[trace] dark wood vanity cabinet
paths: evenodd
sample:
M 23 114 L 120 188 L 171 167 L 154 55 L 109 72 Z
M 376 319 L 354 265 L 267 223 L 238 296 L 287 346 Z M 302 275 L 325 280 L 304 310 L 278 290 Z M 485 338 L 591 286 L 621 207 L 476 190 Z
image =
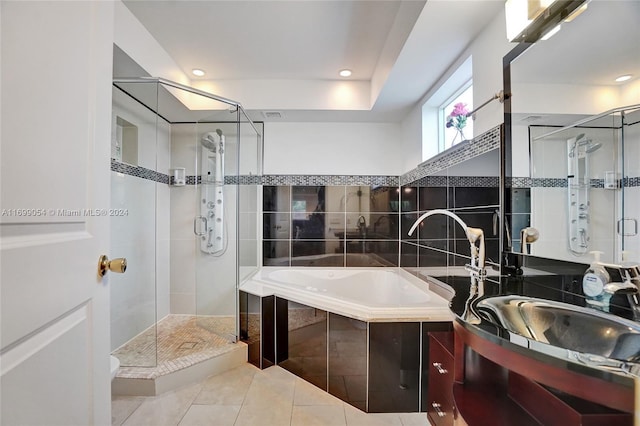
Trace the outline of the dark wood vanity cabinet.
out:
M 430 423 L 435 426 L 452 426 L 454 423 L 455 411 L 455 407 L 453 399 L 454 359 L 454 332 L 433 332 L 429 334 L 430 343 L 429 346 L 429 372 L 428 403 L 426 409 Z

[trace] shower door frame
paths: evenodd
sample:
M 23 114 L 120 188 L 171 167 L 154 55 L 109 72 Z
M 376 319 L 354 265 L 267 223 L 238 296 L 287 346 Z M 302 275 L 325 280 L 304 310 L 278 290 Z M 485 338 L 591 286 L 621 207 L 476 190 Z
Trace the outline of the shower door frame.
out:
M 239 199 L 237 191 L 239 184 L 239 165 L 240 159 L 239 152 L 241 123 L 249 123 L 257 135 L 262 139 L 262 135 L 239 102 L 217 95 L 169 80 L 159 77 L 135 77 L 131 78 L 115 78 L 111 81 L 114 85 L 121 84 L 154 83 L 159 87 L 162 86 L 176 89 L 229 105 L 230 110 L 235 109 L 236 117 L 236 121 L 230 121 L 231 123 L 235 122 L 237 127 L 238 141 L 238 153 L 236 165 L 237 172 L 235 177 L 236 197 L 236 224 L 239 219 Z M 234 322 L 234 336 L 229 336 L 233 342 L 237 342 L 239 338 L 239 301 L 238 292 L 240 275 L 239 270 L 239 247 L 236 243 L 235 260 L 235 284 L 234 289 L 235 293 Z M 239 227 L 236 226 L 235 238 L 237 243 L 239 237 Z M 197 124 L 199 120 L 194 120 L 192 124 Z M 170 124 L 175 124 L 168 120 L 166 121 Z M 196 277 L 196 294 L 197 292 L 197 279 Z M 241 121 L 242 115 L 246 120 Z M 262 155 L 262 149 L 260 149 L 260 155 Z M 196 163 L 199 159 L 199 156 L 197 156 Z M 155 111 L 157 115 L 160 112 Z M 260 174 L 262 173 L 262 169 L 260 169 Z

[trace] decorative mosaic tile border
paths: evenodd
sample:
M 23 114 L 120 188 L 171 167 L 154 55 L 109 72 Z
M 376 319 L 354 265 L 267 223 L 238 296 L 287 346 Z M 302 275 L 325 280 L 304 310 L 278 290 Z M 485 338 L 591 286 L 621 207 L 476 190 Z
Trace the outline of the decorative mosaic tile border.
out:
M 169 185 L 171 185 L 175 183 L 174 177 L 139 166 L 135 166 L 120 162 L 114 159 L 111 159 L 111 171 L 152 181 Z M 257 185 L 261 184 L 261 176 L 250 175 L 248 176 L 225 176 L 224 183 L 230 185 Z M 201 176 L 191 175 L 186 176 L 186 185 L 197 185 L 201 184 Z
M 111 171 L 112 171 L 152 181 L 165 184 L 169 184 L 170 180 L 169 175 L 165 174 L 143 167 L 139 166 L 135 166 L 120 162 L 114 159 L 111 159 Z
M 254 175 L 242 175 L 238 176 L 225 176 L 225 184 L 238 185 L 259 185 L 263 184 L 264 176 Z
M 506 178 L 506 187 L 517 188 L 566 188 L 568 185 L 568 179 L 562 178 L 540 178 L 518 177 Z M 623 186 L 627 188 L 630 187 L 636 187 L 640 186 L 640 177 L 627 177 L 622 180 Z M 590 188 L 604 188 L 604 179 L 590 179 Z
M 437 173 L 450 167 L 456 165 L 485 153 L 499 148 L 500 144 L 500 126 L 497 126 L 492 129 L 465 143 L 454 149 L 446 151 L 430 160 L 428 160 L 409 172 L 400 177 L 400 184 L 403 185 L 409 184 L 422 178 Z
M 347 185 L 392 186 L 398 187 L 399 181 L 398 176 L 382 176 L 360 175 L 262 175 L 261 184 L 272 186 L 284 186 L 288 185 L 297 186 L 318 186 L 337 185 L 335 186 Z
M 408 186 L 425 187 L 447 187 L 451 186 L 456 187 L 499 187 L 499 177 L 471 176 L 426 176 L 413 182 Z

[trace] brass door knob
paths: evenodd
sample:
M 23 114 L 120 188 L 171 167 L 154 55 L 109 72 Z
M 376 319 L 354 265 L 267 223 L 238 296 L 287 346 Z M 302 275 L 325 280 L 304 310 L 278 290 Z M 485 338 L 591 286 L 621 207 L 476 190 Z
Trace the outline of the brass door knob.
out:
M 117 258 L 110 261 L 106 255 L 102 255 L 99 259 L 98 266 L 98 275 L 102 277 L 110 270 L 110 271 L 118 273 L 125 273 L 127 266 L 127 262 L 126 258 Z

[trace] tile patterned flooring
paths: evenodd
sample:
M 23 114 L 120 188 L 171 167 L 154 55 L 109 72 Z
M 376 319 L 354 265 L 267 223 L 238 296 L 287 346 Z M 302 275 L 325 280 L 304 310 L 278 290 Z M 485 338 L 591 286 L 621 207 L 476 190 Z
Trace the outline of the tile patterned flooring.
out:
M 235 349 L 237 345 L 230 343 L 229 339 L 223 336 L 235 333 L 235 322 L 234 317 L 215 317 L 180 315 L 169 315 L 157 323 L 156 327 L 151 327 L 132 339 L 113 353 L 120 361 L 122 366 L 118 372 L 116 377 L 129 378 L 151 379 L 174 372 Z
M 277 366 L 261 370 L 248 363 L 230 371 L 204 379 L 200 382 L 154 397 L 112 396 L 112 426 L 150 425 L 155 426 L 191 426 L 196 425 L 219 426 L 312 426 L 319 425 L 350 426 L 429 426 L 426 413 L 401 413 L 367 414 L 347 404 L 283 369 Z

